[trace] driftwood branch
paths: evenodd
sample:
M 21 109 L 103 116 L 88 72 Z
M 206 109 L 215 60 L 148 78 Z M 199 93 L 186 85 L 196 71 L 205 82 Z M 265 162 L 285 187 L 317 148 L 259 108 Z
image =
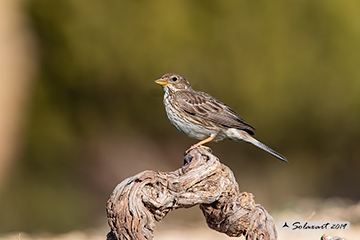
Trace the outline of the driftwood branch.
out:
M 341 237 L 335 236 L 329 236 L 325 234 L 321 237 L 321 240 L 346 240 L 346 239 Z
M 202 146 L 185 152 L 184 164 L 181 168 L 173 172 L 145 171 L 126 179 L 116 186 L 107 203 L 107 212 L 108 222 L 111 229 L 107 236 L 107 240 L 130 239 L 153 239 L 153 232 L 156 221 L 161 221 L 169 212 L 178 208 L 188 208 L 199 204 L 209 227 L 233 237 L 239 237 L 243 235 L 249 240 L 259 239 L 270 240 L 278 239 L 274 220 L 262 206 L 255 203 L 251 193 L 240 193 L 238 185 L 231 170 L 220 162 L 211 152 L 209 148 Z

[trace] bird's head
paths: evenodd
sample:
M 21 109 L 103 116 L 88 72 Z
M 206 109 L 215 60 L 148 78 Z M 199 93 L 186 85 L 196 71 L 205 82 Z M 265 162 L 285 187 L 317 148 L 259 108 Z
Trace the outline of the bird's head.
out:
M 184 76 L 180 74 L 172 73 L 169 73 L 165 74 L 154 82 L 160 85 L 161 85 L 165 93 L 168 92 L 175 92 L 181 90 L 185 90 L 192 89 L 189 82 L 188 81 L 185 76 Z

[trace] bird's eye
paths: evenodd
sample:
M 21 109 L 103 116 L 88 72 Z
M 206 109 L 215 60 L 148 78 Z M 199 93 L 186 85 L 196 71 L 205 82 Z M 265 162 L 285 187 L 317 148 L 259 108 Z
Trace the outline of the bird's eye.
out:
M 174 81 L 177 81 L 179 79 L 176 77 L 172 77 L 173 82 Z

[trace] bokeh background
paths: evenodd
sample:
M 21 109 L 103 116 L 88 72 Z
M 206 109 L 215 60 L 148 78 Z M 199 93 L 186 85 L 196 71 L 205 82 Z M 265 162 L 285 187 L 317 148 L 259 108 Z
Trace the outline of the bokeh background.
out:
M 105 203 L 116 184 L 128 177 L 146 169 L 169 171 L 177 169 L 183 164 L 182 154 L 195 140 L 182 135 L 172 128 L 166 117 L 162 101 L 163 91 L 153 81 L 168 72 L 180 73 L 188 77 L 194 89 L 207 92 L 229 105 L 243 118 L 257 129 L 256 137 L 288 158 L 290 164 L 285 164 L 250 145 L 229 141 L 208 144 L 221 161 L 233 170 L 242 190 L 254 193 L 257 201 L 270 211 L 290 207 L 296 199 L 343 199 L 355 203 L 360 200 L 360 2 L 353 0 L 295 0 L 257 1 L 175 0 L 171 1 L 77 0 L 50 1 L 46 0 L 6 0 L 0 3 L 0 234 L 19 231 L 34 233 L 44 232 L 61 233 L 106 225 Z M 182 215 L 186 221 L 193 219 Z

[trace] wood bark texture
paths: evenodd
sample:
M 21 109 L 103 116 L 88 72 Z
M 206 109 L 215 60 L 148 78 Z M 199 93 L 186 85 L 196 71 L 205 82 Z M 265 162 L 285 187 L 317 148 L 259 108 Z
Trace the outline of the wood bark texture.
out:
M 321 240 L 346 240 L 346 239 L 341 237 L 335 236 L 329 236 L 325 234 L 321 237 Z
M 271 240 L 278 239 L 274 220 L 262 206 L 255 203 L 251 193 L 240 193 L 238 185 L 231 170 L 219 162 L 218 158 L 213 155 L 210 148 L 201 146 L 190 150 L 185 153 L 184 164 L 181 169 L 171 172 L 145 171 L 126 179 L 117 185 L 107 202 L 107 211 L 108 223 L 111 229 L 107 236 L 107 240 L 140 239 L 153 239 L 153 233 L 156 221 L 161 221 L 170 211 L 180 208 L 188 208 L 199 204 L 209 227 L 232 237 L 239 237 L 243 235 L 248 240 Z

